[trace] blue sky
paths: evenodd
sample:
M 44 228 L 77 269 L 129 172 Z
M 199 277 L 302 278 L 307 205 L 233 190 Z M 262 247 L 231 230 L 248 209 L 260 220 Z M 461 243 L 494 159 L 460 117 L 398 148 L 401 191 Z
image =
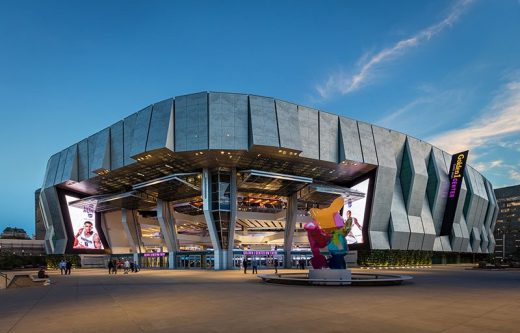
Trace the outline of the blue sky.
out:
M 201 91 L 243 92 L 275 97 L 401 131 L 432 143 L 452 153 L 470 148 L 470 164 L 476 167 L 498 187 L 520 183 L 520 0 L 430 1 L 64 1 L 12 1 L 0 0 L 0 105 L 2 129 L 0 133 L 0 182 L 0 228 L 19 225 L 32 233 L 34 229 L 34 191 L 41 185 L 47 160 L 51 155 L 150 104 L 172 96 Z

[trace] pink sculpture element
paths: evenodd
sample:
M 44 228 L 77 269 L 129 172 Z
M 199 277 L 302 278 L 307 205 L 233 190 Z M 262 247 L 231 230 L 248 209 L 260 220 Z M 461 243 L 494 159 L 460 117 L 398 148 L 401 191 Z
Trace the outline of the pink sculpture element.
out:
M 311 259 L 311 264 L 314 269 L 319 269 L 323 268 L 327 266 L 327 262 L 325 257 L 320 252 L 320 248 L 326 247 L 330 240 L 332 236 L 321 229 L 317 223 L 313 220 L 314 221 L 308 223 L 304 225 L 304 228 L 307 232 L 310 246 L 313 256 Z
M 344 227 L 344 222 L 339 213 L 337 212 L 333 215 L 334 223 L 335 221 L 336 228 L 340 229 Z

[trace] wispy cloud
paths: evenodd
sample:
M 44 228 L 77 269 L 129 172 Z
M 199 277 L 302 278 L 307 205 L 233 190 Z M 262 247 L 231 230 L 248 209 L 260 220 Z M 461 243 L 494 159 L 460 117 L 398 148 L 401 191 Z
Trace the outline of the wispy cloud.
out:
M 503 166 L 503 160 L 493 160 L 495 161 L 485 162 L 480 162 L 474 165 L 474 167 L 477 171 L 482 172 L 486 171 L 490 169 Z
M 520 172 L 516 170 L 509 170 L 509 176 L 511 180 L 512 178 L 512 180 L 520 182 Z
M 390 114 L 386 116 L 382 119 L 377 122 L 382 126 L 389 126 L 394 123 L 397 119 L 413 110 L 418 106 L 429 103 L 432 101 L 430 98 L 424 97 L 419 97 L 400 108 Z
M 505 85 L 486 111 L 480 117 L 460 128 L 436 135 L 435 137 L 428 140 L 428 141 L 442 149 L 451 152 L 455 152 L 484 146 L 493 140 L 496 140 L 505 136 L 520 132 L 520 80 L 516 81 L 512 81 Z
M 453 7 L 445 18 L 439 22 L 420 31 L 411 37 L 396 42 L 393 46 L 384 49 L 371 57 L 363 56 L 359 62 L 359 67 L 353 75 L 342 72 L 330 75 L 325 83 L 316 87 L 316 89 L 322 98 L 326 98 L 335 93 L 339 93 L 344 95 L 354 91 L 367 84 L 370 80 L 372 76 L 372 72 L 376 69 L 378 65 L 405 53 L 406 51 L 427 41 L 447 28 L 453 25 L 464 11 L 469 4 L 474 0 L 459 0 Z

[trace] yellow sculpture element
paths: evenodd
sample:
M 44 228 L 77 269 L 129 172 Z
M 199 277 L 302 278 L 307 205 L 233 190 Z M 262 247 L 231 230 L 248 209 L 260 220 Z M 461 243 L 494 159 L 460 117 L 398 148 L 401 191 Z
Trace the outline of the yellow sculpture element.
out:
M 321 209 L 315 208 L 310 209 L 310 213 L 314 220 L 317 222 L 321 229 L 329 232 L 337 228 L 334 219 L 334 214 L 339 212 L 344 205 L 344 200 L 342 196 L 340 196 L 333 201 L 329 207 Z

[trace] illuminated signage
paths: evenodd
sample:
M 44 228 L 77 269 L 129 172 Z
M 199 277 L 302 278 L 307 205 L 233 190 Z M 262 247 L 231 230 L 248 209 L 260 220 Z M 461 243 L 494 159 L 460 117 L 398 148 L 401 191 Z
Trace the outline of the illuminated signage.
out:
M 273 256 L 277 254 L 277 251 L 270 251 L 252 250 L 244 250 L 243 253 L 245 255 L 269 255 Z
M 464 151 L 453 155 L 451 162 L 449 176 L 449 188 L 443 222 L 440 235 L 450 235 L 454 221 L 457 204 L 459 198 L 460 190 L 463 180 L 465 167 L 467 162 L 468 151 Z
M 148 253 L 144 253 L 144 257 L 165 257 L 166 255 L 166 253 L 162 252 L 146 252 Z

